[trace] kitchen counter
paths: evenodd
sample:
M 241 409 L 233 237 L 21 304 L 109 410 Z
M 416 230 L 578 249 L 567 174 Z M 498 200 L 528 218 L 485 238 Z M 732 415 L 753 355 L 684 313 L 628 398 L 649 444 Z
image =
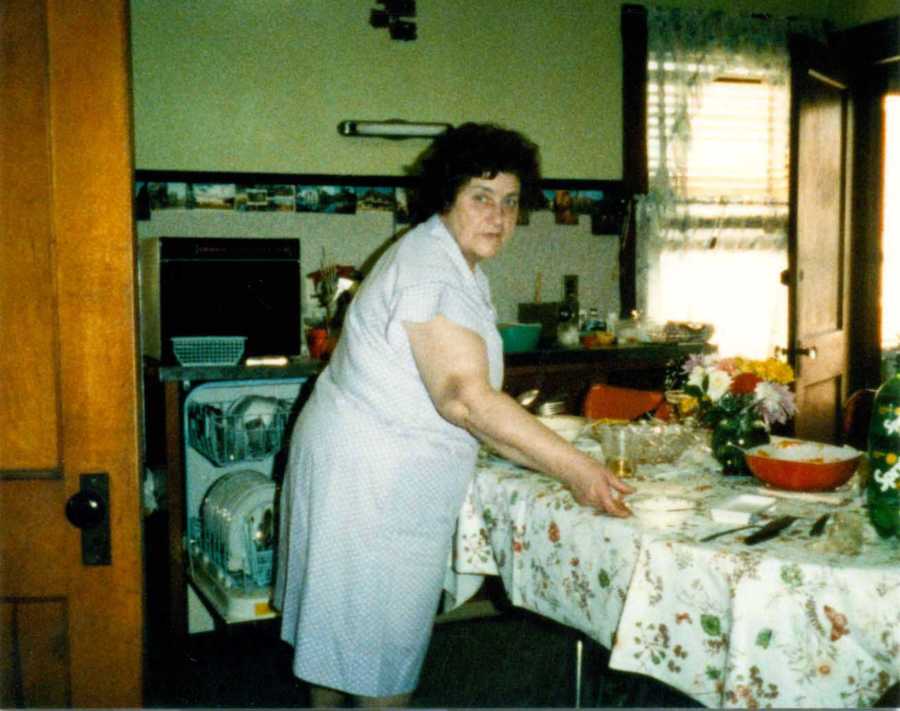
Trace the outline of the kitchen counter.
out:
M 715 351 L 714 347 L 704 343 L 631 343 L 587 348 L 566 349 L 558 347 L 546 348 L 520 353 L 506 353 L 505 360 L 507 367 L 516 367 L 538 363 L 559 365 L 564 364 L 588 363 L 614 365 L 618 363 L 641 362 L 655 363 L 680 358 L 693 353 Z
M 157 366 L 160 381 L 197 382 L 202 381 L 251 380 L 268 380 L 285 378 L 306 377 L 317 375 L 326 365 L 320 360 L 299 357 L 290 359 L 286 366 L 249 366 L 242 364 L 231 366 Z
M 514 396 L 528 389 L 540 389 L 543 399 L 563 400 L 569 413 L 579 413 L 585 393 L 595 382 L 649 390 L 664 390 L 668 370 L 680 364 L 686 356 L 695 353 L 716 351 L 715 347 L 705 343 L 678 344 L 672 343 L 635 343 L 607 346 L 591 349 L 581 348 L 575 349 L 549 348 L 527 352 L 506 354 L 505 358 L 506 368 L 504 390 Z

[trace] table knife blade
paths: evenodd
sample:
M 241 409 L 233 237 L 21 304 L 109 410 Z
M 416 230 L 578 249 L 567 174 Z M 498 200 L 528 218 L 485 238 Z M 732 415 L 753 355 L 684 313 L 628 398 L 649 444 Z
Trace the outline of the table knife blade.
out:
M 747 524 L 723 530 L 713 533 L 697 540 L 699 542 L 707 542 L 729 534 L 752 528 L 757 528 L 762 524 L 754 523 L 752 524 Z
M 780 532 L 790 526 L 799 517 L 787 515 L 777 518 L 771 521 L 755 532 L 746 537 L 743 542 L 747 545 L 752 545 L 766 541 L 780 534 Z

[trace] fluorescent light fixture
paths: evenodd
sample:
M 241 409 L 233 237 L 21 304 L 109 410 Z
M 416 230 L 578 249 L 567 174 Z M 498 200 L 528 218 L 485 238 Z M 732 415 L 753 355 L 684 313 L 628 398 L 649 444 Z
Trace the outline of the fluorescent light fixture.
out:
M 355 136 L 378 137 L 395 139 L 416 138 L 431 138 L 441 134 L 452 126 L 448 123 L 409 122 L 402 120 L 372 121 L 344 120 L 338 124 L 338 132 L 344 136 Z

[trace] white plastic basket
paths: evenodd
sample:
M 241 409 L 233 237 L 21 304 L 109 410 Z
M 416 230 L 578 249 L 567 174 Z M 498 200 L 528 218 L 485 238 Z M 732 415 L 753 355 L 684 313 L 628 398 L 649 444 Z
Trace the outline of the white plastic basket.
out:
M 209 337 L 172 337 L 173 349 L 175 357 L 182 366 L 202 366 L 235 365 L 240 362 L 245 346 L 246 337 L 240 336 L 211 336 Z

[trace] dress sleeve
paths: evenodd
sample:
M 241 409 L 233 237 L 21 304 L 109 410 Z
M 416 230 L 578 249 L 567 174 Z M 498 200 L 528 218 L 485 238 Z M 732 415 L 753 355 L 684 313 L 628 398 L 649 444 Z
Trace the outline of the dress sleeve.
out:
M 427 322 L 440 315 L 479 334 L 484 327 L 484 315 L 478 307 L 478 303 L 462 290 L 449 284 L 440 282 L 428 282 L 418 284 L 402 289 L 397 293 L 387 325 L 386 337 L 392 345 L 408 348 L 408 337 L 403 326 L 404 322 Z

